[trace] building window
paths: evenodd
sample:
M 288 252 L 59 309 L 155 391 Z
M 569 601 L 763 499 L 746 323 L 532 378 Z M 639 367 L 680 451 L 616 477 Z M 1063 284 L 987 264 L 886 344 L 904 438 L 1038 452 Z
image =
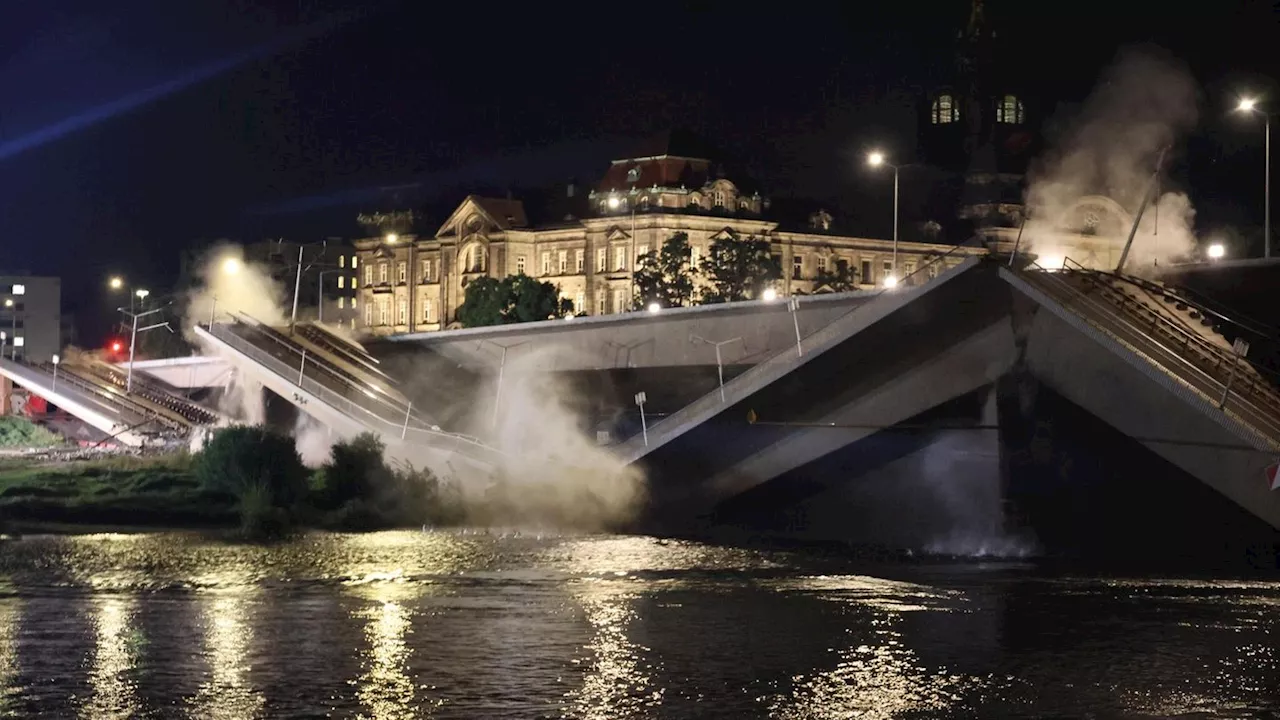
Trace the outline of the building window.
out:
M 607 252 L 605 248 L 602 247 L 597 249 L 597 263 L 596 272 L 605 272 L 607 264 Z
M 933 124 L 948 124 L 959 120 L 959 109 L 952 95 L 948 94 L 942 94 L 937 96 L 932 105 L 931 116 L 931 120 Z
M 557 261 L 558 273 L 562 275 L 567 274 L 568 268 L 568 253 L 566 249 L 558 251 Z
M 544 276 L 550 275 L 551 269 L 551 253 L 548 251 L 543 251 L 541 258 L 541 274 Z
M 15 335 L 13 339 L 13 343 L 14 347 L 25 347 L 25 338 L 22 336 Z
M 353 310 L 356 309 L 357 305 L 357 298 L 353 297 L 352 296 L 350 305 Z
M 596 314 L 601 316 L 607 313 L 607 296 L 604 290 L 597 291 L 596 304 Z
M 626 248 L 622 246 L 615 247 L 615 261 L 614 263 L 616 271 L 622 271 L 626 269 Z
M 725 207 L 725 196 L 722 190 L 715 190 L 713 194 L 714 204 L 715 207 Z
M 372 305 L 367 304 L 365 307 L 364 318 L 365 326 L 368 327 L 372 326 L 373 322 Z
M 643 211 L 644 210 L 648 210 L 650 206 L 650 198 L 647 196 L 642 196 L 639 201 L 638 208 Z
M 378 280 L 380 284 L 386 284 L 388 281 L 388 264 L 385 262 L 381 262 L 378 267 Z
M 345 297 L 341 296 L 338 299 L 338 309 L 345 309 Z
M 904 278 L 909 277 L 913 275 L 915 271 L 915 263 L 910 261 L 904 263 Z
M 816 259 L 816 268 L 817 272 L 821 273 L 825 273 L 827 270 L 827 257 L 820 255 Z
M 621 313 L 623 309 L 624 290 L 620 289 L 613 289 L 613 311 L 616 313 Z
M 640 170 L 639 167 L 633 167 L 628 170 L 627 177 L 627 181 L 633 183 L 638 182 Z
M 336 280 L 336 287 L 339 289 L 344 289 L 345 277 L 339 274 Z
M 792 279 L 801 279 L 803 274 L 803 256 L 799 254 L 795 254 L 793 257 L 793 262 Z
M 429 299 L 424 299 L 423 304 L 423 321 L 429 323 L 433 321 L 432 317 L 433 307 L 432 301 Z
M 649 249 L 646 243 L 641 245 L 637 246 L 637 255 L 636 260 L 637 266 L 643 257 L 649 253 Z
M 893 275 L 893 265 L 892 261 L 883 261 L 882 266 L 883 276 L 886 277 Z
M 357 279 L 354 277 L 352 277 L 350 286 L 352 290 L 358 289 L 357 288 Z
M 422 262 L 422 280 L 424 283 L 428 283 L 432 282 L 432 265 L 431 260 L 425 258 Z
M 516 274 L 525 274 L 526 270 L 526 259 L 524 255 L 518 255 L 516 258 Z
M 482 246 L 474 245 L 468 249 L 464 264 L 467 269 L 466 271 L 474 273 L 479 272 L 484 272 L 486 268 L 486 255 L 485 250 Z
M 584 274 L 585 256 L 585 250 L 581 249 L 575 250 L 575 272 L 578 274 Z
M 403 325 L 407 324 L 408 320 L 408 303 L 406 298 L 402 297 L 398 301 L 398 311 L 397 320 L 398 324 Z
M 351 269 L 357 269 L 358 265 L 358 258 L 354 254 L 351 258 Z
M 874 280 L 872 272 L 872 261 L 863 259 L 860 264 L 860 282 L 863 284 L 872 284 Z
M 586 311 L 585 304 L 585 291 L 578 291 L 574 300 L 574 313 L 582 313 Z
M 345 268 L 345 256 L 340 254 L 339 259 L 339 268 Z
M 402 261 L 397 264 L 397 280 L 399 284 L 404 284 L 407 279 L 407 263 Z
M 1016 124 L 1020 124 L 1024 122 L 1024 113 L 1022 103 L 1013 95 L 1005 95 L 999 101 L 996 108 L 996 121 L 999 123 Z
M 25 295 L 25 285 L 21 284 L 14 284 L 12 287 L 12 295 Z
M 700 247 L 696 245 L 690 245 L 690 267 L 695 270 L 698 268 L 700 261 Z
M 389 310 L 387 298 L 383 297 L 378 299 L 378 325 L 385 326 L 389 324 Z
M 367 265 L 364 272 L 366 285 L 371 285 L 373 281 L 373 270 L 372 266 Z

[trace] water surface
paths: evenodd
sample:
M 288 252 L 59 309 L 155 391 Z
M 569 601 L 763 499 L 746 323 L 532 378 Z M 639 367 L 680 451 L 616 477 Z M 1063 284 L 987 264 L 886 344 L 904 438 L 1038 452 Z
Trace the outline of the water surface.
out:
M 380 718 L 647 718 L 1274 717 L 1280 710 L 1280 665 L 1277 650 L 1278 582 L 1176 578 L 1110 578 L 1046 574 L 1029 565 L 924 565 L 873 567 L 829 555 L 737 549 L 640 537 L 391 532 L 363 535 L 313 535 L 271 547 L 233 544 L 185 534 L 34 537 L 0 543 L 0 717 L 162 718 L 349 717 Z

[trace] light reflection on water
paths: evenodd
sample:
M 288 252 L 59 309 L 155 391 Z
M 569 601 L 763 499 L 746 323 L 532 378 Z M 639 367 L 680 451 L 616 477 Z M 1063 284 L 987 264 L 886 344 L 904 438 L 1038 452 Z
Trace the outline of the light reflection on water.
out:
M 0 547 L 0 717 L 170 717 L 177 710 L 192 718 L 361 717 L 785 718 L 1126 717 L 1274 717 L 1280 708 L 1280 663 L 1276 639 L 1280 583 L 1186 579 L 1105 579 L 1037 576 L 1033 568 L 905 567 L 870 569 L 839 558 L 739 549 L 638 537 L 573 537 L 403 532 L 365 535 L 310 535 L 275 546 L 249 546 L 178 535 L 25 538 Z
M 93 652 L 90 676 L 92 695 L 81 711 L 81 717 L 96 720 L 111 718 L 132 718 L 141 714 L 133 674 L 143 640 L 133 626 L 133 617 L 136 610 L 134 598 L 112 595 L 94 598 L 92 605 L 96 642 Z
M 13 706 L 12 699 L 16 692 L 15 683 L 19 669 L 18 658 L 17 636 L 21 615 L 21 599 L 14 597 L 0 597 L 0 713 L 9 713 Z
M 250 663 L 253 641 L 253 616 L 258 590 L 242 573 L 232 572 L 209 575 L 200 579 L 198 585 L 209 586 L 198 594 L 204 637 L 204 654 L 208 667 L 208 675 L 191 701 L 191 717 L 215 720 L 237 720 L 261 717 L 265 700 L 261 692 L 253 686 L 250 676 Z

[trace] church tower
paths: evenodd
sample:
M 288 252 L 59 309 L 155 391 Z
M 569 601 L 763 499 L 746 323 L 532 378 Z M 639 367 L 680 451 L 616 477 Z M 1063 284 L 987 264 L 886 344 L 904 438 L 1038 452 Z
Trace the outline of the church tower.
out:
M 972 0 L 966 25 L 957 38 L 954 64 L 949 76 L 932 88 L 922 103 L 921 132 L 922 153 L 925 161 L 951 176 L 951 201 L 957 218 L 972 222 L 975 229 L 1016 225 L 1021 220 L 1023 179 L 1037 143 L 1033 127 L 1034 110 L 1008 67 L 1012 59 L 1001 55 L 996 31 L 990 26 L 985 0 Z

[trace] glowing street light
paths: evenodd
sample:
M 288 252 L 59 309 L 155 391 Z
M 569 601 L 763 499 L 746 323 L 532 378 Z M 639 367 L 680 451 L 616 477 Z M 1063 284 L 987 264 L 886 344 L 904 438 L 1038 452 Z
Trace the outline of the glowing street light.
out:
M 892 252 L 891 277 L 896 277 L 897 271 L 899 208 L 899 176 L 900 166 L 887 162 L 885 154 L 879 151 L 874 151 L 867 156 L 868 164 L 872 167 L 888 166 L 893 169 L 894 177 L 893 206 L 893 241 Z M 888 287 L 888 277 L 885 283 Z
M 234 275 L 238 273 L 242 266 L 241 259 L 234 257 L 227 257 L 222 263 L 221 268 L 223 273 L 229 275 Z
M 778 295 L 776 289 L 771 287 L 765 289 L 762 294 L 762 299 L 766 302 L 772 302 L 777 299 Z
M 58 368 L 60 362 L 60 358 L 58 354 L 54 354 L 51 359 L 53 366 L 53 373 L 52 390 L 56 393 L 56 388 Z
M 108 284 L 111 290 L 118 290 L 122 289 L 124 285 L 124 279 L 118 276 L 114 276 L 109 279 Z
M 150 295 L 149 291 L 145 289 L 139 289 L 135 291 L 135 295 L 141 300 L 146 300 L 144 299 Z
M 396 243 L 399 239 L 398 233 L 387 233 L 384 238 L 387 243 L 392 244 Z
M 899 282 L 898 278 L 894 275 L 888 275 L 883 280 L 884 287 L 888 289 L 892 289 L 896 287 Z
M 1209 246 L 1207 250 L 1207 254 L 1210 259 L 1215 260 L 1222 259 L 1225 255 L 1225 249 L 1223 245 L 1219 243 L 1216 243 Z
M 607 204 L 610 209 L 617 209 L 620 204 L 620 199 L 616 196 L 612 196 L 607 199 Z
M 660 304 L 656 301 L 648 304 L 647 309 L 650 314 L 656 314 L 660 312 L 662 308 Z
M 1271 242 L 1270 165 L 1270 139 L 1271 135 L 1270 122 L 1272 113 L 1266 112 L 1258 108 L 1256 98 L 1242 98 L 1237 107 L 1237 111 L 1262 115 L 1264 120 L 1264 257 L 1271 257 Z

